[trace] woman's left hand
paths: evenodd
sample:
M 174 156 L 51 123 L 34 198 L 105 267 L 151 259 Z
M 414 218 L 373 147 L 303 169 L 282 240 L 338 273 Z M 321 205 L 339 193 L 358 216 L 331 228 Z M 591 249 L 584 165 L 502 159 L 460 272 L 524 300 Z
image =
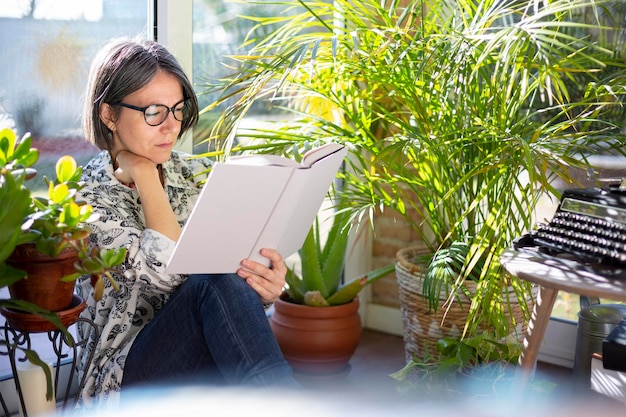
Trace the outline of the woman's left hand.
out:
M 241 262 L 242 268 L 237 269 L 237 274 L 245 280 L 259 295 L 263 303 L 271 303 L 277 300 L 281 294 L 285 283 L 285 278 L 287 270 L 282 257 L 278 252 L 272 249 L 262 249 L 260 253 L 271 261 L 270 268 L 256 262 L 246 259 Z

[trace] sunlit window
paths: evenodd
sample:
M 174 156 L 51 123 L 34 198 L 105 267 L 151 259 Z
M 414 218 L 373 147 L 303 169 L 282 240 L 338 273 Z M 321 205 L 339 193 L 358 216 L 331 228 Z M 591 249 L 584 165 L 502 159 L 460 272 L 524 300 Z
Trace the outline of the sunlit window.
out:
M 263 38 L 264 33 L 268 33 L 273 29 L 270 25 L 255 27 L 257 23 L 244 16 L 253 16 L 257 18 L 293 14 L 303 12 L 295 8 L 288 8 L 283 4 L 271 2 L 239 2 L 219 0 L 193 0 L 193 77 L 201 108 L 212 103 L 218 97 L 219 93 L 208 94 L 208 86 L 216 79 L 230 75 L 232 70 L 228 67 L 236 64 L 229 57 L 242 52 L 241 46 L 244 42 L 251 29 L 255 28 L 255 37 Z M 272 107 L 264 101 L 254 104 L 248 114 L 247 123 L 252 124 L 265 120 L 277 120 L 282 112 L 277 106 Z M 218 114 L 219 109 L 201 116 L 199 124 L 194 133 L 195 143 L 204 139 Z M 205 146 L 197 151 L 206 151 Z
M 0 47 L 5 65 L 0 68 L 0 123 L 4 126 L 14 127 L 21 135 L 29 131 L 41 153 L 37 182 L 43 187 L 42 176 L 47 174 L 60 152 L 72 154 L 81 163 L 86 162 L 95 151 L 82 140 L 81 124 L 82 96 L 91 59 L 103 41 L 115 36 L 145 34 L 148 8 L 145 0 L 4 0 L 0 6 Z

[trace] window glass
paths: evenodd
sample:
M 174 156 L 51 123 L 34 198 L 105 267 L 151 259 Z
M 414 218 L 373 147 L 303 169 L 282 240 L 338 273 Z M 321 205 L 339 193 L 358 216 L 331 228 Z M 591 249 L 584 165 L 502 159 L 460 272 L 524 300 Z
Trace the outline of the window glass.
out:
M 54 165 L 59 156 L 70 153 L 80 163 L 85 163 L 95 153 L 95 149 L 86 143 L 82 137 L 81 122 L 82 100 L 90 63 L 96 51 L 104 41 L 112 37 L 142 35 L 146 33 L 148 2 L 144 0 L 2 0 L 0 7 L 0 47 L 4 64 L 0 68 L 0 127 L 15 128 L 20 136 L 29 131 L 41 154 L 37 166 L 38 175 L 30 186 L 44 188 L 43 176 L 53 176 Z M 45 359 L 55 358 L 46 335 L 34 335 L 34 349 Z M 8 357 L 0 355 L 0 378 L 11 374 Z M 3 289 L 0 298 L 8 298 L 8 291 Z M 0 315 L 0 327 L 5 319 Z
M 47 174 L 59 152 L 70 153 L 83 163 L 95 150 L 83 143 L 81 125 L 82 98 L 91 59 L 103 41 L 116 36 L 146 34 L 147 0 L 3 0 L 0 6 L 0 49 L 5 63 L 0 70 L 0 124 L 13 127 L 21 134 L 29 131 L 41 153 L 37 182 L 43 187 L 43 175 Z
M 219 0 L 193 0 L 193 77 L 200 104 L 201 109 L 215 101 L 220 93 L 208 93 L 212 81 L 228 75 L 233 71 L 228 67 L 236 64 L 227 57 L 243 52 L 241 47 L 250 31 L 257 24 L 243 16 L 252 16 L 259 18 L 273 16 L 282 16 L 289 13 L 301 13 L 303 9 L 293 8 L 288 9 L 284 4 L 253 2 L 248 3 Z M 273 119 L 281 112 L 278 108 L 269 106 L 265 100 L 263 103 L 255 103 L 253 108 L 248 113 L 247 123 L 253 123 L 266 119 Z M 194 132 L 194 144 L 206 138 L 213 122 L 217 117 L 219 108 L 201 115 L 199 124 Z M 273 31 L 270 25 L 255 28 L 255 37 L 262 38 L 264 34 Z M 196 152 L 206 152 L 206 144 L 202 147 L 196 148 Z

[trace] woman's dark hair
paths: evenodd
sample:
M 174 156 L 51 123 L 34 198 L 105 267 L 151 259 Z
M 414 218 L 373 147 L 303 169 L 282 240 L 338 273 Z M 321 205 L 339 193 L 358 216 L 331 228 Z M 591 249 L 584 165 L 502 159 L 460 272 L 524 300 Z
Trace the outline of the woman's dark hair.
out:
M 117 38 L 109 41 L 102 47 L 95 57 L 90 68 L 83 113 L 83 128 L 86 139 L 102 150 L 111 150 L 113 146 L 112 131 L 100 120 L 100 106 L 104 103 L 117 103 L 122 101 L 124 97 L 140 89 L 150 82 L 159 69 L 174 77 L 180 82 L 183 92 L 183 98 L 189 100 L 190 112 L 191 116 L 182 122 L 179 138 L 198 122 L 198 102 L 192 85 L 174 56 L 163 46 L 153 41 L 142 39 Z

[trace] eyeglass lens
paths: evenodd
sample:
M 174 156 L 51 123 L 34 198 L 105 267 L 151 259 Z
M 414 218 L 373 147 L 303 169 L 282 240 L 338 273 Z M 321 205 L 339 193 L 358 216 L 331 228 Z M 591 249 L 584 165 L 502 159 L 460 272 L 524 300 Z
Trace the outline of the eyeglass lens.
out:
M 155 126 L 164 122 L 168 116 L 170 111 L 172 111 L 174 118 L 179 121 L 185 120 L 189 114 L 189 108 L 188 101 L 186 100 L 171 108 L 171 109 L 164 105 L 157 104 L 149 106 L 144 110 L 145 120 L 149 125 Z

